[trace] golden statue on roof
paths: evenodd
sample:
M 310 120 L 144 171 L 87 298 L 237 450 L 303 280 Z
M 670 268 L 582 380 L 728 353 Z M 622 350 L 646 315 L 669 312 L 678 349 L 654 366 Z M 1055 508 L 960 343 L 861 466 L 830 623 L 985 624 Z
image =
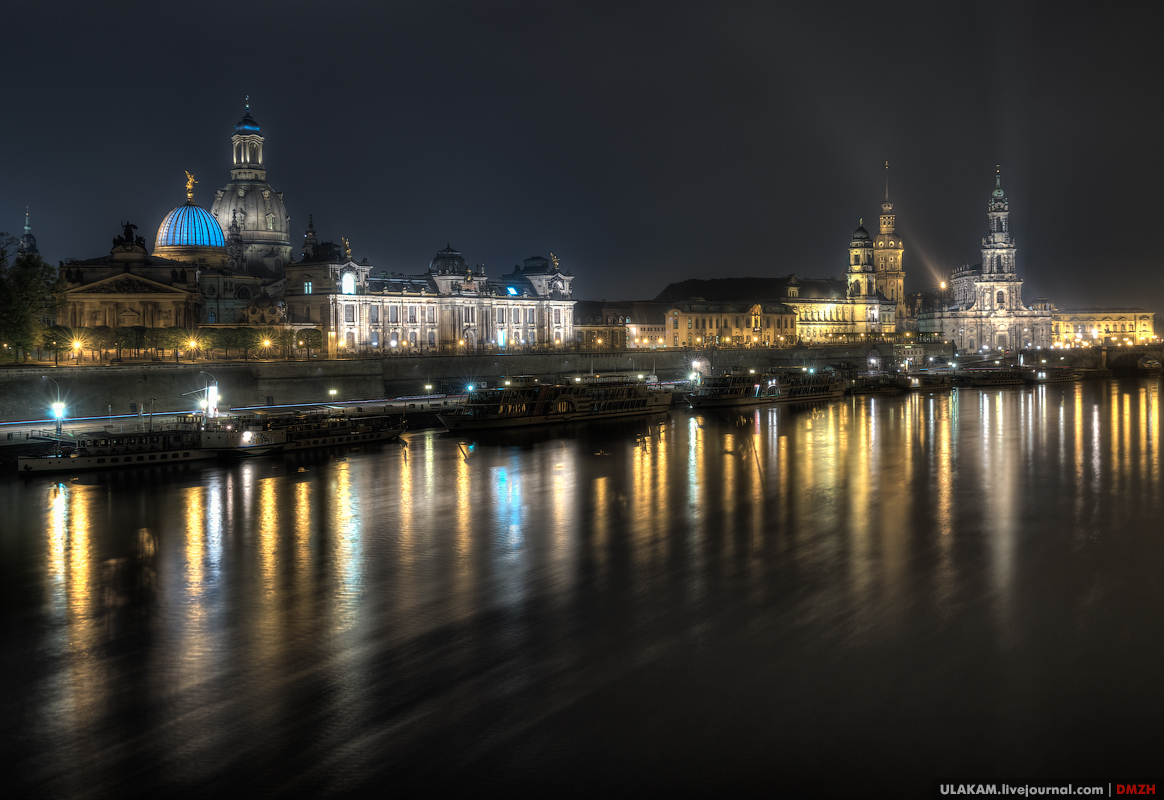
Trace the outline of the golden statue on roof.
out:
M 550 258 L 553 264 L 553 268 L 556 270 L 560 270 L 560 263 L 559 259 L 555 254 L 551 252 L 550 254 Z
M 197 182 L 194 175 L 188 171 L 185 171 L 186 177 L 186 189 L 188 202 L 193 202 L 193 187 Z
M 352 253 L 349 240 L 341 236 L 341 241 L 343 245 L 346 260 L 351 260 L 352 256 Z

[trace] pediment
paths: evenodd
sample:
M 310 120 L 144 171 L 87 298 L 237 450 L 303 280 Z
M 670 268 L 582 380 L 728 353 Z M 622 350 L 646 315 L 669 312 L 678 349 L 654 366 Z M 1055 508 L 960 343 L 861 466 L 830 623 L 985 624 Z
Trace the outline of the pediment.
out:
M 189 292 L 173 287 L 130 273 L 123 273 L 99 280 L 92 283 L 68 290 L 65 294 L 165 294 L 188 295 Z

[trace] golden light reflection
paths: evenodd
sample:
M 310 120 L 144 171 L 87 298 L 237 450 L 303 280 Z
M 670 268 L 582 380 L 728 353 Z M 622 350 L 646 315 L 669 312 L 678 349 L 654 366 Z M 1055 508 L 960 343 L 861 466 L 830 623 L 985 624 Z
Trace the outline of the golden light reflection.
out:
M 335 555 L 334 574 L 334 605 L 337 615 L 335 630 L 339 632 L 349 630 L 357 622 L 360 603 L 364 592 L 363 577 L 363 555 L 361 501 L 359 494 L 352 490 L 351 461 L 345 460 L 335 464 L 333 468 L 332 500 L 331 507 L 333 511 L 331 530 Z

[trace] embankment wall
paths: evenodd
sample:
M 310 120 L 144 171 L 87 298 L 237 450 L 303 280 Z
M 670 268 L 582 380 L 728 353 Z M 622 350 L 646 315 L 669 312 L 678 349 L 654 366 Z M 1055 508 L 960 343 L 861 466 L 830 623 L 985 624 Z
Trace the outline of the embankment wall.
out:
M 131 402 L 146 411 L 165 412 L 194 409 L 202 396 L 196 393 L 213 377 L 218 381 L 222 407 L 326 402 L 334 388 L 338 400 L 421 394 L 428 383 L 436 390 L 462 391 L 466 385 L 518 374 L 547 375 L 612 371 L 653 373 L 666 381 L 686 375 L 694 358 L 709 360 L 713 369 L 735 365 L 749 367 L 821 365 L 843 360 L 858 362 L 870 353 L 870 346 L 776 350 L 650 351 L 635 353 L 494 354 L 467 356 L 394 356 L 381 359 L 325 360 L 270 362 L 159 363 L 68 367 L 29 365 L 0 370 L 0 421 L 45 419 L 56 396 L 56 386 L 41 377 L 47 374 L 59 383 L 69 418 L 131 413 Z

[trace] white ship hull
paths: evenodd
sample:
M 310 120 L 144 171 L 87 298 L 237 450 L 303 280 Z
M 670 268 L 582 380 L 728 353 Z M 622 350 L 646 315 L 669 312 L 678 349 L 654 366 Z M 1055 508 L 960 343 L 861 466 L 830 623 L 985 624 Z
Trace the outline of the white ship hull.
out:
M 40 472 L 67 472 L 94 469 L 103 469 L 136 466 L 157 466 L 218 458 L 218 452 L 194 448 L 169 452 L 135 453 L 120 455 L 62 455 L 26 456 L 18 457 L 18 470 L 23 473 Z

